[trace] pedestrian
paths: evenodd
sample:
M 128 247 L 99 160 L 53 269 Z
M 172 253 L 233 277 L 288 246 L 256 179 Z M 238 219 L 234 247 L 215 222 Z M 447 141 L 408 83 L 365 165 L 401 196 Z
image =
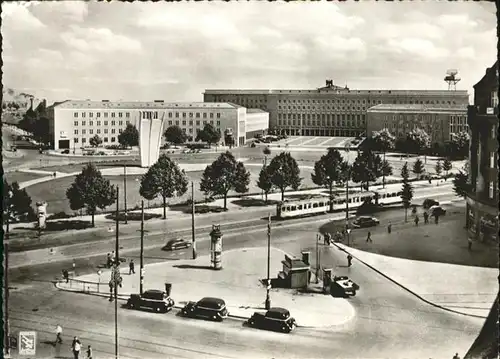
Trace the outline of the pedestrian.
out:
M 414 222 L 415 220 L 415 226 L 418 226 L 419 220 L 419 216 L 417 216 L 419 215 L 415 216 Z
M 109 283 L 110 297 L 109 301 L 113 301 L 113 288 L 114 284 L 112 280 L 110 280 Z
M 118 263 L 116 261 L 117 259 L 115 255 L 115 253 L 113 250 L 111 256 L 112 260 L 112 263 L 114 264 Z
M 471 251 L 472 249 L 472 238 L 470 237 L 468 237 L 468 250 Z
M 64 269 L 62 271 L 63 277 L 66 281 L 67 284 L 69 281 L 69 274 L 68 270 Z
M 387 229 L 389 234 L 391 234 L 392 228 L 392 224 L 389 222 Z
M 129 263 L 129 275 L 131 274 L 135 274 L 134 265 L 133 259 L 131 259 Z
M 371 235 L 371 233 L 372 232 L 368 231 L 366 242 L 372 242 Z
M 75 336 L 73 340 L 72 346 L 72 350 L 74 355 L 74 359 L 79 359 L 79 356 L 81 348 L 81 343 L 79 339 Z
M 85 359 L 92 359 L 93 355 L 93 353 L 91 345 L 88 345 L 87 352 L 86 350 L 87 358 Z
M 55 179 L 56 175 L 56 172 L 53 172 L 53 176 Z
M 434 215 L 435 219 L 435 224 L 438 224 L 439 220 L 439 216 L 436 214 Z
M 107 257 L 106 264 L 107 268 L 110 268 L 112 265 L 112 261 L 111 254 L 109 253 L 107 253 Z
M 428 224 L 429 220 L 429 216 L 427 212 L 424 212 L 423 214 L 424 220 L 424 224 Z
M 460 357 L 457 352 L 453 357 L 452 359 L 460 359 Z
M 56 343 L 61 343 L 62 345 L 62 327 L 58 324 L 57 323 L 56 330 L 56 338 L 55 343 L 58 344 Z
M 348 254 L 347 258 L 348 264 L 348 266 L 349 268 L 352 264 L 352 259 L 353 257 L 349 254 Z

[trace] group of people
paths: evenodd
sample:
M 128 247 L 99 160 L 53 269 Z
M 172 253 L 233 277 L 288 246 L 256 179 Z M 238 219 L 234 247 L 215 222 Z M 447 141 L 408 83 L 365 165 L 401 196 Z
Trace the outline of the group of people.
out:
M 80 353 L 82 349 L 82 344 L 78 337 L 74 336 L 71 346 L 72 351 L 75 359 L 79 359 L 80 357 Z M 55 344 L 62 344 L 62 327 L 58 324 L 57 323 L 56 330 L 56 339 Z M 93 350 L 91 346 L 92 345 L 88 345 L 86 352 L 86 358 L 84 359 L 92 359 L 93 357 Z

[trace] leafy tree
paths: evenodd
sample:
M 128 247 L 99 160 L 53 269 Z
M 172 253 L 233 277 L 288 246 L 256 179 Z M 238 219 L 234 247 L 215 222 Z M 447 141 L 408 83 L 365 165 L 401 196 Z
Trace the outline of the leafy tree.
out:
M 271 153 L 271 149 L 269 147 L 265 147 L 263 151 L 264 157 L 264 166 L 267 166 L 267 158 Z
M 406 161 L 404 165 L 402 168 L 401 172 L 401 176 L 403 179 L 403 183 L 402 188 L 401 197 L 405 211 L 405 222 L 407 222 L 407 212 L 411 205 L 411 201 L 413 197 L 413 188 L 409 181 L 409 174 L 407 162 Z
M 465 199 L 468 193 L 472 191 L 472 186 L 469 182 L 469 164 L 470 163 L 466 162 L 464 168 L 460 170 L 455 175 L 453 181 L 453 189 L 456 195 Z
M 437 176 L 440 176 L 442 172 L 442 167 L 441 160 L 439 159 L 436 164 L 435 167 L 435 171 Z
M 467 131 L 463 131 L 459 133 L 452 133 L 450 142 L 452 153 L 456 159 L 461 159 L 465 158 L 468 156 L 470 137 Z
M 414 130 L 410 131 L 407 135 L 408 149 L 413 153 L 420 154 L 425 153 L 430 147 L 430 143 L 431 141 L 429 136 L 424 130 L 419 128 L 415 128 Z M 426 163 L 426 155 L 424 160 Z
M 300 170 L 298 165 L 296 161 L 289 152 L 283 152 L 273 158 L 269 166 L 269 170 L 271 175 L 271 181 L 275 187 L 279 188 L 281 192 L 281 200 L 284 201 L 284 193 L 286 188 L 289 187 L 297 191 L 301 184 L 302 178 L 300 178 Z
M 262 189 L 265 195 L 265 202 L 267 203 L 268 199 L 268 195 L 271 190 L 272 190 L 273 186 L 273 184 L 271 180 L 271 174 L 269 170 L 269 166 L 263 166 L 259 174 L 259 178 L 257 182 L 257 186 L 261 189 Z
M 417 177 L 419 180 L 422 174 L 423 174 L 425 170 L 423 162 L 420 158 L 417 158 L 417 159 L 413 165 L 412 172 L 417 175 Z
M 66 191 L 66 195 L 70 203 L 70 208 L 73 210 L 78 210 L 84 208 L 86 208 L 88 214 L 92 215 L 92 226 L 94 226 L 94 218 L 97 208 L 103 209 L 115 202 L 116 198 L 116 190 L 114 186 L 110 184 L 110 181 L 104 178 L 101 173 L 94 164 L 90 163 L 83 168 L 81 173 L 77 175 L 74 182 Z
M 451 160 L 449 158 L 445 158 L 444 163 L 443 161 L 442 169 L 446 172 L 446 176 L 445 179 L 447 179 L 449 174 L 449 172 L 452 168 L 453 166 Z
M 188 180 L 184 171 L 180 169 L 178 165 L 163 153 L 154 165 L 150 167 L 146 173 L 142 177 L 139 191 L 140 195 L 148 200 L 152 200 L 158 196 L 162 196 L 163 206 L 163 219 L 166 219 L 166 206 L 167 198 L 171 198 L 175 196 L 181 196 L 185 194 L 188 188 Z
M 389 162 L 386 160 L 385 159 L 382 163 L 382 173 L 384 177 L 393 175 L 393 169 Z
M 208 143 L 209 147 L 213 144 L 220 142 L 221 134 L 220 132 L 216 130 L 214 126 L 208 123 L 204 125 L 204 127 L 198 134 L 196 138 L 196 141 L 202 141 Z
M 200 190 L 209 196 L 216 195 L 222 195 L 224 198 L 224 209 L 227 210 L 227 195 L 230 190 L 234 190 L 238 193 L 244 193 L 248 191 L 248 186 L 250 182 L 250 174 L 246 169 L 243 163 L 236 160 L 234 156 L 228 151 L 226 153 L 222 153 L 212 164 L 207 166 L 203 173 L 200 185 Z
M 387 128 L 381 130 L 372 132 L 372 136 L 376 146 L 379 150 L 383 152 L 383 168 L 386 162 L 385 156 L 387 151 L 395 148 L 395 141 L 396 139 Z M 383 182 L 383 186 L 385 189 L 385 174 L 382 170 Z
M 331 148 L 329 148 L 327 154 L 322 156 L 319 160 L 315 162 L 314 171 L 311 175 L 312 180 L 315 184 L 319 186 L 323 186 L 329 189 L 330 209 L 331 213 L 333 210 L 333 187 L 335 183 L 341 180 L 341 172 L 342 168 L 343 160 L 342 156 L 338 150 Z
M 33 123 L 32 131 L 34 139 L 38 142 L 41 143 L 47 143 L 51 140 L 49 132 L 49 121 L 48 117 L 44 116 L 42 117 L 41 117 Z
M 178 126 L 173 125 L 167 128 L 164 133 L 164 137 L 167 141 L 176 145 L 184 144 L 187 140 L 187 134 Z
M 6 216 L 8 205 L 10 209 L 9 214 L 9 218 L 18 218 L 18 219 L 31 221 L 36 218 L 35 212 L 32 206 L 32 199 L 28 194 L 25 189 L 20 189 L 18 182 L 13 182 L 11 186 L 4 178 L 3 184 L 4 212 Z
M 132 124 L 129 123 L 123 132 L 119 134 L 118 139 L 118 141 L 122 146 L 127 147 L 138 146 L 139 144 L 139 132 L 137 128 Z
M 102 144 L 102 140 L 96 133 L 96 135 L 91 138 L 90 137 L 89 144 L 93 147 L 97 147 Z
M 375 155 L 372 151 L 363 151 L 355 160 L 352 166 L 352 180 L 360 183 L 361 189 L 365 183 L 365 189 L 369 190 L 369 183 L 375 181 L 378 177 L 382 176 L 383 162 L 379 155 Z

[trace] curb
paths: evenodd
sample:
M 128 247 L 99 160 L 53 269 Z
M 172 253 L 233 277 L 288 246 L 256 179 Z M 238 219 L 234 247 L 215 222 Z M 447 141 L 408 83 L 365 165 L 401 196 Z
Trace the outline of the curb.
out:
M 442 306 L 434 303 L 424 298 L 410 289 L 393 279 L 379 270 L 355 256 L 346 250 L 342 248 L 335 243 L 333 243 L 338 249 L 344 252 L 350 254 L 354 258 L 363 264 L 377 273 L 408 292 L 422 301 L 437 308 L 442 309 L 449 312 L 466 316 L 484 319 L 488 317 L 472 314 L 470 314 L 451 309 Z

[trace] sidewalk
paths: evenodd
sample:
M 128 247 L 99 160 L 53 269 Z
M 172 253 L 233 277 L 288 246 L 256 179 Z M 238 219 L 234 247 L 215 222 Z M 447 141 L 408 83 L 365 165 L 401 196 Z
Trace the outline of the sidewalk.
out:
M 145 266 L 144 289 L 164 289 L 164 283 L 172 283 L 172 297 L 176 304 L 176 308 L 181 308 L 189 301 L 196 301 L 206 296 L 219 297 L 225 300 L 230 316 L 246 320 L 256 311 L 265 311 L 264 306 L 267 291 L 261 281 L 266 278 L 267 248 L 249 248 L 222 252 L 222 270 L 210 270 L 210 256 L 203 256 L 196 259 L 153 264 Z M 346 299 L 321 294 L 301 293 L 296 290 L 272 288 L 270 295 L 272 306 L 288 308 L 300 327 L 331 327 L 344 324 L 351 320 L 355 314 L 354 309 Z M 108 282 L 110 277 L 110 270 L 105 270 L 100 277 L 100 284 L 98 289 L 99 278 L 96 273 L 79 277 L 69 283 L 59 282 L 55 286 L 61 290 L 83 292 L 93 295 L 109 296 Z M 128 275 L 128 268 L 122 268 L 123 278 L 123 287 L 119 289 L 120 298 L 126 299 L 131 293 L 139 293 L 139 269 L 136 263 L 136 274 Z M 275 278 L 281 268 L 285 253 L 278 249 L 272 247 L 270 268 L 271 278 Z

